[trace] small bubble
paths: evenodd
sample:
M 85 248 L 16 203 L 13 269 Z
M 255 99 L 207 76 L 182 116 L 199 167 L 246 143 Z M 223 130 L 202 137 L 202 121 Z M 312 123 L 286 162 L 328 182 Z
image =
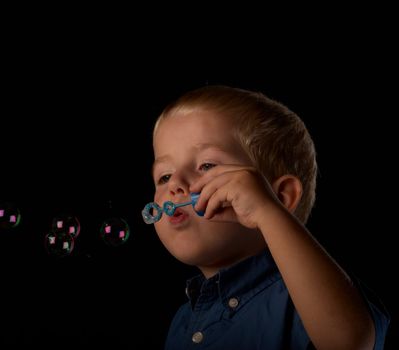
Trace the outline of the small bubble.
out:
M 71 254 L 74 248 L 74 239 L 72 235 L 66 232 L 54 232 L 50 231 L 45 237 L 45 247 L 49 255 L 56 257 L 63 257 L 67 256 Z
M 17 208 L 15 204 L 8 202 L 0 202 L 0 228 L 3 229 L 9 229 L 17 227 L 19 225 L 21 218 L 20 212 L 18 208 Z
M 79 235 L 80 231 L 80 223 L 76 216 L 69 215 L 62 215 L 55 217 L 52 222 L 52 232 L 57 233 L 66 233 L 70 234 L 73 238 L 75 238 Z
M 129 237 L 130 233 L 129 226 L 126 221 L 120 218 L 115 217 L 105 220 L 101 227 L 100 232 L 101 237 L 104 241 L 106 243 L 114 247 L 119 246 L 125 243 Z

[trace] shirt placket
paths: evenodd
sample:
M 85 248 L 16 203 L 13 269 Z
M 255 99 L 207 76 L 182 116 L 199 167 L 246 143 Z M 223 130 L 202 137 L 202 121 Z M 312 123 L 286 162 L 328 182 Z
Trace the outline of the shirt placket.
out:
M 206 330 L 210 324 L 215 322 L 214 318 L 217 317 L 215 311 L 215 304 L 217 298 L 215 285 L 204 289 L 199 296 L 196 303 L 194 307 L 192 316 L 190 320 L 190 325 L 188 328 L 188 340 L 190 345 L 186 348 L 193 349 L 201 349 L 207 343 L 206 338 L 207 337 Z

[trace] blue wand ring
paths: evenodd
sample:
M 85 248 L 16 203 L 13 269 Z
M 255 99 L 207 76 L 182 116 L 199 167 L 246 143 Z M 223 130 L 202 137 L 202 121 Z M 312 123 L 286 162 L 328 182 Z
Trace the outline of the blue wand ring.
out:
M 190 193 L 191 200 L 183 203 L 174 203 L 170 201 L 164 202 L 162 209 L 156 202 L 151 202 L 146 205 L 142 211 L 142 215 L 143 219 L 146 224 L 153 224 L 161 219 L 163 213 L 169 216 L 173 216 L 177 208 L 189 205 L 191 205 L 194 207 L 198 200 L 200 193 Z M 203 216 L 205 212 L 199 211 L 195 211 L 199 216 Z

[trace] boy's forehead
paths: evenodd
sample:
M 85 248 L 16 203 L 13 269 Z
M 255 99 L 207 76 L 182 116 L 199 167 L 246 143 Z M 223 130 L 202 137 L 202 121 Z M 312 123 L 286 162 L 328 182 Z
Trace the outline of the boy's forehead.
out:
M 154 143 L 154 149 L 156 161 L 168 160 L 170 150 L 186 150 L 192 153 L 197 153 L 209 150 L 212 150 L 222 152 L 228 152 L 232 150 L 233 146 L 231 143 L 224 143 L 220 140 L 216 140 L 213 142 L 190 142 L 178 144 L 178 142 L 164 143 Z
M 218 148 L 223 149 L 230 148 L 229 145 L 235 141 L 232 138 L 232 134 L 227 127 L 217 127 L 216 125 L 204 123 L 168 123 L 165 120 L 165 124 L 161 124 L 154 136 L 154 150 L 157 152 L 164 149 L 178 145 L 182 147 L 190 148 L 196 151 L 200 151 L 211 148 Z
M 190 153 L 192 155 L 209 150 L 221 152 L 247 161 L 247 155 L 241 144 L 236 138 L 234 125 L 226 120 L 226 118 L 210 113 L 201 112 L 203 113 L 194 113 L 182 115 L 173 115 L 166 118 L 159 124 L 154 135 L 153 145 L 155 160 L 155 164 L 163 160 L 167 161 L 166 156 L 174 157 L 178 155 Z
M 187 114 L 176 114 L 169 116 L 162 121 L 159 125 L 154 136 L 154 142 L 163 137 L 169 137 L 185 139 L 188 138 L 193 142 L 200 144 L 213 143 L 212 140 L 221 138 L 221 136 L 229 136 L 229 131 L 234 126 L 224 118 L 212 112 L 199 111 L 201 112 L 194 112 Z

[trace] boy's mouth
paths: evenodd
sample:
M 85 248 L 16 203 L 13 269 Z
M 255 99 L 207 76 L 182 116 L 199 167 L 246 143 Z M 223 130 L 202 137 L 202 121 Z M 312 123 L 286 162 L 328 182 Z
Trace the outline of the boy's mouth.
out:
M 168 218 L 169 222 L 176 225 L 182 223 L 188 219 L 189 215 L 183 210 L 181 208 L 177 208 L 174 213 L 174 215 Z

